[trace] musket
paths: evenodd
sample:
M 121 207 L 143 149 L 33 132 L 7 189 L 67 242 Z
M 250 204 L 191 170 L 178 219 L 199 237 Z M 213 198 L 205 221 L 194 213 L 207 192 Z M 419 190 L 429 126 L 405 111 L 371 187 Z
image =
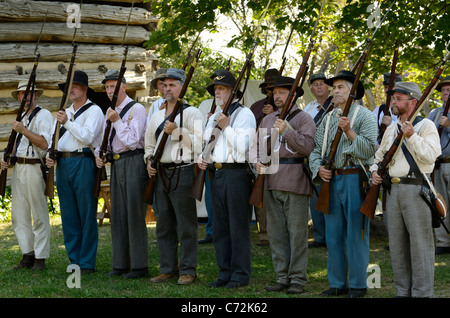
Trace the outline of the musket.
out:
M 205 22 L 202 27 L 196 38 L 192 44 L 185 59 L 185 61 L 182 67 L 182 70 L 185 70 L 191 58 L 191 53 L 193 49 L 194 48 L 196 43 L 199 38 L 199 37 L 203 30 L 206 23 L 207 22 Z
M 284 105 L 281 113 L 279 119 L 285 120 L 293 106 L 294 95 L 302 79 L 302 84 L 306 77 L 308 65 L 308 61 L 315 44 L 314 37 L 318 23 L 322 14 L 323 8 L 325 0 L 322 3 L 315 25 L 311 34 L 308 48 L 304 56 L 301 64 L 293 84 L 291 88 L 287 99 Z M 263 205 L 264 183 L 265 179 L 265 174 L 258 174 L 255 181 L 250 198 L 249 199 L 249 203 L 257 207 L 261 208 Z M 271 134 L 267 143 L 270 144 L 278 139 L 279 132 L 276 128 Z M 267 151 L 268 156 L 272 155 L 271 154 L 272 144 Z
M 362 56 L 351 91 L 344 108 L 342 115 L 343 117 L 347 117 L 351 107 L 353 104 L 356 93 L 357 87 L 359 83 L 363 68 L 367 57 L 371 42 L 371 39 L 367 44 Z M 330 151 L 327 157 L 323 159 L 323 164 L 326 170 L 334 170 L 334 160 L 337 153 L 337 149 L 341 139 L 343 131 L 339 126 L 336 133 L 331 146 Z M 330 182 L 323 182 L 321 188 L 316 205 L 316 209 L 328 215 L 329 213 L 330 187 Z
M 450 95 L 447 99 L 443 112 L 441 116 L 447 117 L 448 112 L 450 107 Z M 439 125 L 438 129 L 438 133 L 440 137 L 441 137 L 444 127 L 441 125 Z
M 395 81 L 395 75 L 396 67 L 398 59 L 398 45 L 396 40 L 394 51 L 393 61 L 392 61 L 390 78 L 389 80 L 388 89 L 391 90 L 393 89 L 395 84 L 394 79 Z M 389 116 L 390 118 L 390 106 L 392 95 L 388 94 L 387 93 L 386 100 L 384 114 L 384 116 Z M 379 138 L 378 136 L 380 143 L 386 129 L 386 124 L 382 123 L 380 129 Z
M 425 102 L 438 81 L 444 69 L 446 61 L 450 58 L 450 53 L 447 49 L 447 53 L 440 66 L 418 102 L 406 121 L 412 122 L 419 113 Z M 401 147 L 404 137 L 402 130 L 401 129 L 389 149 L 385 154 L 382 161 L 378 163 L 377 174 L 384 179 L 387 177 L 388 168 L 394 157 L 398 149 Z M 381 184 L 376 185 L 372 184 L 360 209 L 363 214 L 371 219 L 373 219 L 375 212 L 380 189 Z
M 179 96 L 172 112 L 168 120 L 170 122 L 174 122 L 176 117 L 183 106 L 183 100 L 196 67 L 197 67 L 197 63 L 202 51 L 199 49 L 191 65 L 187 75 L 186 74 L 186 79 L 180 91 Z M 150 159 L 151 167 L 157 169 L 158 164 L 159 164 L 164 151 L 165 146 L 169 136 L 168 133 L 164 132 L 158 145 Z M 154 188 L 156 177 L 150 177 L 146 185 L 143 195 L 142 199 L 149 205 L 153 204 L 153 198 Z
M 68 97 L 72 83 L 74 73 L 74 69 L 75 61 L 78 45 L 75 41 L 77 29 L 74 25 L 74 30 L 72 42 L 72 51 L 71 58 L 63 92 L 60 104 L 59 110 L 65 109 L 68 99 Z M 55 167 L 53 166 L 48 169 L 46 182 L 45 195 L 52 199 L 54 198 L 54 189 Z M 59 137 L 60 127 L 61 126 L 57 121 L 55 127 L 52 137 L 52 141 L 51 145 L 48 150 L 48 155 L 51 160 L 56 160 L 57 145 Z
M 294 30 L 297 22 L 297 20 L 295 20 L 292 25 L 291 29 L 290 34 L 287 41 L 283 52 L 282 59 L 282 63 L 279 70 L 279 76 L 281 76 L 284 70 L 285 65 L 286 63 L 286 59 L 285 55 L 289 44 Z
M 37 42 L 35 48 L 34 53 L 35 57 L 33 66 L 27 85 L 24 95 L 16 115 L 16 121 L 19 122 L 23 120 L 25 106 L 28 100 L 28 96 L 30 95 L 29 102 L 31 106 L 33 96 L 30 93 L 30 89 L 33 94 L 36 78 L 36 71 L 39 63 L 40 55 L 38 49 L 41 37 L 46 20 L 48 11 L 44 19 Z M 12 130 L 6 147 L 4 150 L 3 160 L 8 163 L 9 163 L 16 141 L 17 133 L 13 128 Z M 7 177 L 8 169 L 4 169 L 6 170 L 1 170 L 0 177 L 0 196 L 4 197 L 5 196 Z
M 124 33 L 122 41 L 122 45 L 124 48 L 124 52 L 118 77 L 111 102 L 110 108 L 113 110 L 116 108 L 118 99 L 119 92 L 121 87 L 123 78 L 126 71 L 126 63 L 128 50 L 128 46 L 124 45 L 128 26 L 133 8 L 134 4 L 134 0 L 129 13 L 128 19 Z M 99 156 L 102 160 L 106 158 L 107 149 L 108 145 L 108 141 L 110 134 L 112 125 L 111 121 L 107 119 L 103 137 L 101 145 L 99 151 Z M 100 168 L 96 167 L 94 187 L 93 186 L 94 195 L 98 198 L 100 194 L 101 183 L 104 176 L 104 167 Z
M 235 99 L 239 90 L 240 84 L 243 78 L 247 71 L 251 68 L 253 55 L 256 48 L 258 44 L 258 42 L 255 36 L 255 40 L 243 66 L 237 80 L 227 101 L 224 105 L 222 112 L 225 116 L 229 116 L 229 109 L 231 105 Z M 199 201 L 201 201 L 203 193 L 203 188 L 205 179 L 205 175 L 206 171 L 201 169 L 197 169 L 197 175 L 195 180 L 191 189 L 190 195 Z M 217 141 L 216 135 L 220 134 L 221 129 L 217 124 L 213 130 L 210 138 L 203 152 L 206 155 L 202 158 L 209 163 L 210 155 L 212 152 Z M 258 31 L 264 17 L 271 2 L 270 0 L 267 5 L 263 14 L 255 31 L 255 35 Z
M 282 76 L 286 62 L 286 58 L 285 55 L 292 36 L 293 31 L 294 31 L 297 20 L 292 24 L 290 34 L 286 43 L 282 57 L 282 63 L 278 72 L 278 76 Z M 257 124 L 257 131 L 259 128 L 259 126 L 266 115 L 264 112 L 259 119 L 258 123 Z M 264 105 L 266 105 L 273 102 L 272 100 L 269 100 L 269 97 L 266 97 L 265 100 Z

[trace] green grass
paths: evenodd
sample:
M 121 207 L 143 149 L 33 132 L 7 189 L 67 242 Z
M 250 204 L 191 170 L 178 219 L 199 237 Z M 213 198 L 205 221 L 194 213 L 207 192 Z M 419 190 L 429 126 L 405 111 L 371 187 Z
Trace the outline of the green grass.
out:
M 39 273 L 28 269 L 11 270 L 21 260 L 21 253 L 11 223 L 0 223 L 0 298 L 114 298 L 248 298 L 268 299 L 277 298 L 297 299 L 302 298 L 323 298 L 319 293 L 328 288 L 327 271 L 327 256 L 326 249 L 310 249 L 308 259 L 308 282 L 304 293 L 300 295 L 288 295 L 284 292 L 270 293 L 264 290 L 265 286 L 274 283 L 275 277 L 271 260 L 270 248 L 257 246 L 256 226 L 252 224 L 252 273 L 250 285 L 239 289 L 209 288 L 208 283 L 216 279 L 217 271 L 213 244 L 199 245 L 198 252 L 198 277 L 194 284 L 187 286 L 177 286 L 176 280 L 162 284 L 153 284 L 149 279 L 159 273 L 159 254 L 157 245 L 153 242 L 155 238 L 155 224 L 148 224 L 149 255 L 150 277 L 133 280 L 128 280 L 121 277 L 111 277 L 107 275 L 111 269 L 111 244 L 109 219 L 99 229 L 99 243 L 97 257 L 97 271 L 93 274 L 81 276 L 81 288 L 68 288 L 66 282 L 71 273 L 67 273 L 68 260 L 63 242 L 61 224 L 59 215 L 51 216 L 51 255 L 47 262 L 47 268 Z M 384 249 L 388 238 L 371 238 L 370 263 L 379 265 L 381 272 L 381 288 L 370 288 L 366 298 L 390 298 L 395 296 L 389 252 Z M 450 254 L 436 256 L 435 287 L 435 297 L 450 297 Z M 199 224 L 199 239 L 205 236 L 205 224 Z

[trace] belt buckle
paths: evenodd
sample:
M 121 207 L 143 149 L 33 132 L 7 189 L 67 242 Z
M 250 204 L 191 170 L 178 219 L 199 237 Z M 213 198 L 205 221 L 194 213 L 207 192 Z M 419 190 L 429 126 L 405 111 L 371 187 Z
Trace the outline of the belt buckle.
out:
M 221 169 L 223 167 L 222 163 L 215 162 L 214 165 L 215 168 L 217 169 Z
M 399 184 L 401 181 L 402 180 L 398 177 L 392 177 L 391 179 L 391 183 L 395 184 Z
M 118 153 L 114 153 L 113 156 L 114 161 L 115 160 L 119 160 L 120 158 L 120 154 Z

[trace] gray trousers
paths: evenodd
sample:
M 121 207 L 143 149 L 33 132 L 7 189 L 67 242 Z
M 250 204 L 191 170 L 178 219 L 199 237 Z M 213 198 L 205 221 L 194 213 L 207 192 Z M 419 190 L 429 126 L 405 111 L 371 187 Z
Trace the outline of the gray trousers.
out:
M 434 277 L 434 242 L 433 229 L 431 223 L 431 212 L 425 201 L 419 195 L 421 187 L 420 185 L 393 184 L 390 193 L 387 193 L 386 200 L 386 215 L 388 219 L 388 228 L 390 252 L 394 278 L 394 285 L 397 290 L 397 296 L 418 297 L 430 297 L 433 295 Z
M 277 277 L 277 282 L 286 285 L 296 283 L 304 286 L 307 281 L 308 241 L 308 225 L 309 197 L 305 195 L 300 195 L 284 191 L 269 190 L 271 191 L 265 191 L 265 203 L 267 207 L 267 228 L 272 255 L 272 261 Z
M 189 195 L 194 180 L 195 174 L 194 169 L 195 165 L 191 164 L 177 168 L 171 179 L 171 189 L 167 190 L 164 186 L 169 184 L 168 176 L 172 174 L 173 168 L 163 169 L 159 169 L 155 186 L 155 198 L 154 203 L 158 212 L 156 231 L 156 236 L 160 253 L 160 272 L 164 274 L 177 274 L 181 275 L 186 274 L 196 276 L 197 258 L 198 225 L 196 205 L 195 199 Z M 178 264 L 178 245 L 180 259 Z M 179 170 L 179 178 L 177 174 Z M 178 179 L 178 184 L 175 188 Z
M 434 175 L 434 184 L 436 189 L 443 197 L 448 209 L 450 206 L 450 163 L 441 163 L 440 168 L 435 170 Z M 436 247 L 450 247 L 450 237 L 447 233 L 442 225 L 434 230 L 436 238 Z M 443 221 L 448 230 L 450 230 L 450 218 L 448 215 Z
M 145 219 L 147 211 L 147 205 L 142 199 L 142 195 L 148 179 L 148 175 L 144 161 L 142 159 L 142 155 L 136 155 L 115 161 L 111 166 L 111 178 L 110 182 L 111 194 L 111 219 L 112 255 L 112 265 L 114 269 L 132 269 L 136 270 L 148 268 L 148 240 L 146 223 Z

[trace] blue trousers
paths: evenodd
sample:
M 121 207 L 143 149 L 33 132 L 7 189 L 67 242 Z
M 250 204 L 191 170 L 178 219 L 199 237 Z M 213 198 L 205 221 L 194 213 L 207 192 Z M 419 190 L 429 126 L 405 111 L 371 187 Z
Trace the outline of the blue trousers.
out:
M 95 179 L 95 164 L 93 159 L 89 158 L 61 158 L 56 167 L 56 183 L 60 204 L 62 223 L 64 242 L 69 259 L 71 264 L 77 264 L 81 268 L 95 270 L 98 241 L 98 227 L 96 218 L 97 206 L 97 199 L 93 192 L 93 187 Z
M 369 220 L 359 211 L 363 201 L 360 194 L 358 174 L 350 174 L 333 176 L 330 186 L 330 213 L 325 217 L 326 223 L 326 240 L 328 251 L 328 277 L 330 288 L 338 288 L 342 289 L 351 288 L 367 288 L 367 270 L 369 259 Z M 364 225 L 364 239 L 362 239 L 362 229 Z
M 324 243 L 326 242 L 325 227 L 325 214 L 319 211 L 315 208 L 318 198 L 317 194 L 315 193 L 314 192 L 314 197 L 311 199 L 309 204 L 310 206 L 311 217 L 313 222 L 313 232 L 314 242 L 320 243 Z M 315 186 L 317 193 L 320 193 L 321 187 L 321 185 L 317 186 Z

